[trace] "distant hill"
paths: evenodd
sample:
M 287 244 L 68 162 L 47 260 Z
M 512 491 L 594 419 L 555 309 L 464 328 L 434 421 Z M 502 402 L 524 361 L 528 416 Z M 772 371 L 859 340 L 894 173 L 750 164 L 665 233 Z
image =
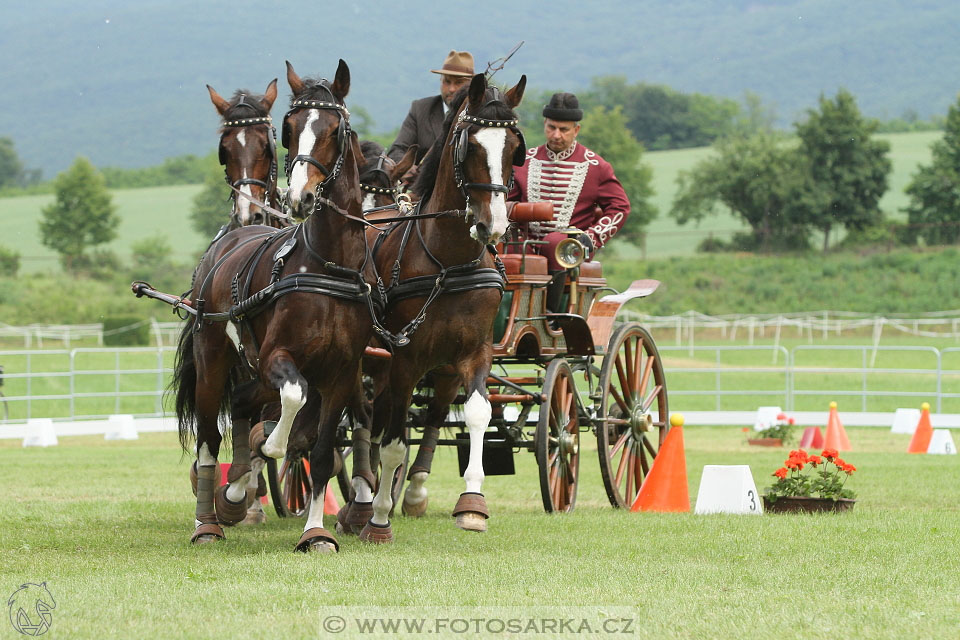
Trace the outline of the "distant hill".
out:
M 345 2 L 205 2 L 121 3 L 105 0 L 70 3 L 61 1 L 19 4 L 5 12 L 0 28 L 0 84 L 4 89 L 4 105 L 0 112 L 0 135 L 12 136 L 27 167 L 41 167 L 48 179 L 82 153 L 99 166 L 146 166 L 173 155 L 207 152 L 214 147 L 217 118 L 203 85 L 210 83 L 224 96 L 241 86 L 260 93 L 273 77 L 280 77 L 283 90 L 273 115 L 282 116 L 288 93 L 283 76 L 286 58 L 303 74 L 333 75 L 339 57 L 350 64 L 354 86 L 347 104 L 363 106 L 374 118 L 376 131 L 389 131 L 400 123 L 412 99 L 436 92 L 439 81 L 427 70 L 438 67 L 449 48 L 472 50 L 481 69 L 520 40 L 527 42 L 496 79 L 513 82 L 524 72 L 533 88 L 578 90 L 594 76 L 620 74 L 634 81 L 666 84 L 683 91 L 739 98 L 749 89 L 774 105 L 783 125 L 792 122 L 824 92 L 831 95 L 842 85 L 853 91 L 866 115 L 891 119 L 911 110 L 921 117 L 944 113 L 959 89 L 954 70 L 960 67 L 960 22 L 951 1 L 829 0 L 672 0 L 523 3 L 498 0 L 466 4 L 411 0 L 401 3 Z

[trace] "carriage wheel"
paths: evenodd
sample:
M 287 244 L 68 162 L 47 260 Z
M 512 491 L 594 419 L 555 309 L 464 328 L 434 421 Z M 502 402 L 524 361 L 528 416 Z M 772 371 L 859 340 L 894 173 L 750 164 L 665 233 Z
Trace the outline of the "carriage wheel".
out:
M 540 406 L 539 419 L 535 436 L 535 448 L 539 471 L 541 492 L 544 508 L 547 512 L 571 512 L 574 508 L 579 476 L 579 426 L 575 385 L 572 370 L 568 362 L 561 358 L 556 358 L 548 365 L 543 388 L 544 400 Z
M 298 517 L 303 515 L 307 512 L 312 496 L 312 480 L 310 476 L 309 459 L 305 456 L 299 456 L 294 459 L 284 458 L 281 462 L 278 473 L 277 460 L 268 457 L 266 464 L 271 496 L 277 514 L 281 517 Z
M 637 323 L 629 323 L 620 327 L 611 338 L 605 355 L 600 375 L 601 401 L 597 417 L 604 420 L 596 425 L 601 474 L 609 500 L 614 507 L 629 508 L 633 503 L 669 428 L 666 385 L 662 363 L 654 341 L 648 332 Z

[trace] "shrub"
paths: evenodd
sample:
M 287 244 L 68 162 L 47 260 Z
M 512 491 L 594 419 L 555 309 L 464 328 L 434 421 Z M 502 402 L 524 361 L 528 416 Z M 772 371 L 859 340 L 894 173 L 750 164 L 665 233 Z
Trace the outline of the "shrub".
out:
M 0 275 L 7 276 L 16 276 L 19 270 L 20 264 L 20 254 L 17 252 L 0 246 Z
M 114 316 L 103 319 L 103 342 L 105 346 L 146 346 L 150 343 L 149 323 L 136 316 Z

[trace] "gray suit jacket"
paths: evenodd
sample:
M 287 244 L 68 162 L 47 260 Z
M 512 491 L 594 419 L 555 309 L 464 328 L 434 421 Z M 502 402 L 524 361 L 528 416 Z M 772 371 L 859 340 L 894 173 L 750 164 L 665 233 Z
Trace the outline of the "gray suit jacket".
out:
M 441 134 L 444 117 L 442 98 L 437 95 L 430 97 L 424 98 L 413 101 L 396 139 L 388 152 L 388 156 L 395 161 L 399 161 L 410 145 L 417 144 L 419 147 L 415 161 L 419 164 L 423 157 Z

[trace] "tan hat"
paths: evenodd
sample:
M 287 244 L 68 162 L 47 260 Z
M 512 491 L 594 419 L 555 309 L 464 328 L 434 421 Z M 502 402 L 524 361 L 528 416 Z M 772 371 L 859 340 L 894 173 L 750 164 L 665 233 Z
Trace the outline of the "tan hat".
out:
M 472 77 L 474 74 L 474 63 L 473 56 L 468 52 L 451 50 L 444 61 L 441 69 L 430 71 L 437 74 L 461 77 Z

